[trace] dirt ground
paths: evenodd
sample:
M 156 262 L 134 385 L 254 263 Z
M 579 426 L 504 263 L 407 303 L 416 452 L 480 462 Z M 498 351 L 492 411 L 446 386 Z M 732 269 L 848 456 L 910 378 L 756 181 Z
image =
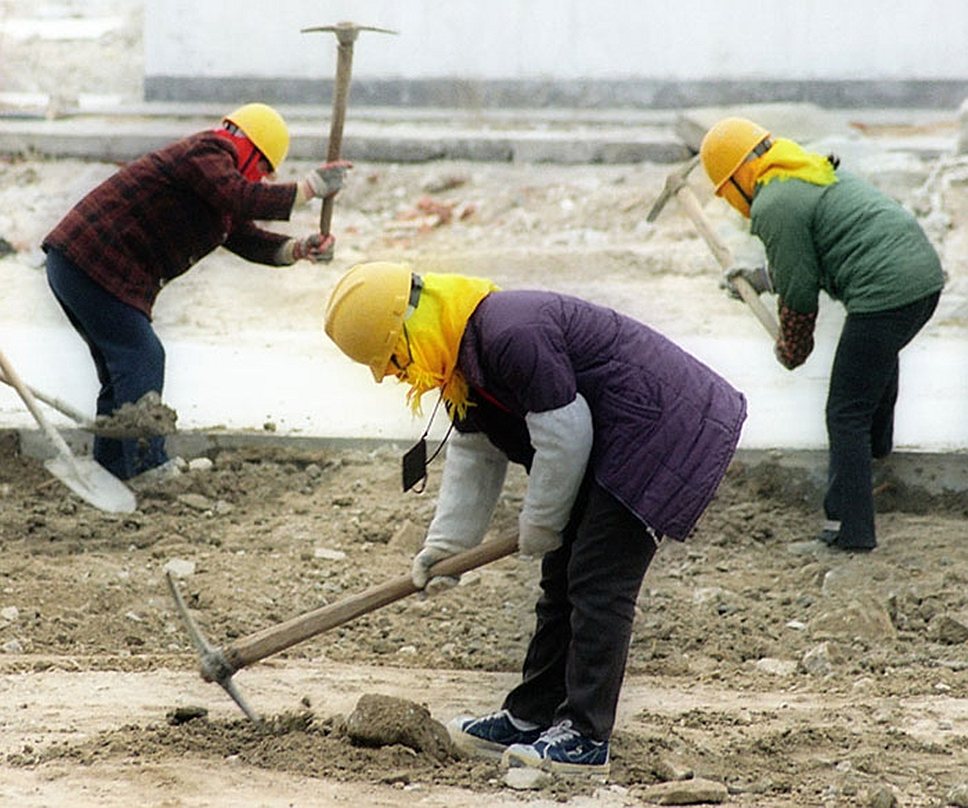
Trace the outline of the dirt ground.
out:
M 371 748 L 353 739 L 345 725 L 361 697 L 380 694 L 425 707 L 434 720 L 496 707 L 515 677 L 530 630 L 537 569 L 514 556 L 465 575 L 458 589 L 433 598 L 409 597 L 236 673 L 234 680 L 267 727 L 251 724 L 217 685 L 202 683 L 187 633 L 165 588 L 164 571 L 174 569 L 191 612 L 213 644 L 223 648 L 264 628 L 403 575 L 433 507 L 434 479 L 424 495 L 399 495 L 399 454 L 394 450 L 325 452 L 239 449 L 212 453 L 212 467 L 189 471 L 141 495 L 133 515 L 103 515 L 63 492 L 37 461 L 19 456 L 14 433 L 0 442 L 0 648 L 0 751 L 0 795 L 7 804 L 129 804 L 132 792 L 149 804 L 217 805 L 245 792 L 247 804 L 473 805 L 542 801 L 624 805 L 647 804 L 649 786 L 689 774 L 723 783 L 734 806 L 872 804 L 890 791 L 902 805 L 937 806 L 968 783 L 968 503 L 916 500 L 906 512 L 881 499 L 880 548 L 866 557 L 837 554 L 804 543 L 817 519 L 804 482 L 773 467 L 736 464 L 691 540 L 663 544 L 641 594 L 608 787 L 563 781 L 523 795 L 508 789 L 497 767 L 453 758 L 409 739 Z M 514 474 L 500 502 L 491 536 L 512 529 L 523 491 L 523 477 Z
M 457 714 L 495 710 L 516 678 L 533 622 L 537 565 L 512 556 L 465 575 L 459 588 L 434 598 L 408 597 L 243 669 L 232 678 L 264 724 L 252 724 L 218 685 L 201 681 L 198 659 L 164 581 L 173 572 L 191 612 L 213 645 L 223 649 L 290 618 L 405 575 L 433 510 L 440 469 L 433 468 L 425 494 L 400 494 L 400 449 L 391 446 L 330 450 L 270 446 L 209 450 L 180 476 L 143 492 L 134 514 L 108 515 L 85 505 L 20 450 L 16 432 L 0 432 L 0 804 L 24 806 L 441 806 L 636 806 L 661 803 L 661 783 L 712 780 L 730 806 L 968 806 L 968 496 L 929 496 L 892 478 L 889 464 L 877 469 L 879 549 L 868 555 L 840 555 L 806 541 L 817 531 L 817 492 L 809 480 L 778 465 L 734 463 L 716 499 L 687 543 L 664 542 L 641 590 L 607 786 L 560 780 L 524 790 L 510 786 L 498 766 L 454 758 L 439 736 L 439 725 Z M 339 266 L 264 273 L 219 252 L 163 292 L 157 311 L 158 330 L 226 344 L 276 318 L 294 332 L 319 328 L 319 298 L 341 269 L 360 258 L 406 257 L 433 268 L 485 274 L 508 286 L 540 285 L 587 296 L 642 317 L 662 330 L 760 335 L 750 314 L 716 288 L 714 261 L 686 218 L 670 208 L 658 227 L 643 222 L 670 166 L 437 165 L 358 165 L 337 207 Z M 0 159 L 0 234 L 15 252 L 0 261 L 0 323 L 30 315 L 49 325 L 58 322 L 36 262 L 37 242 L 69 203 L 114 166 L 19 156 Z M 0 40 L 4 69 L 0 90 L 52 92 L 51 64 L 60 66 L 64 91 L 137 93 L 139 3 L 113 0 L 90 5 L 99 14 L 120 14 L 126 25 L 97 41 L 59 44 Z M 968 189 L 964 164 L 911 160 L 873 179 L 918 211 L 943 254 L 951 283 L 933 329 L 963 331 L 968 318 Z M 515 470 L 501 498 L 489 538 L 504 535 L 515 523 L 526 479 Z M 315 209 L 282 226 L 300 234 L 314 228 Z M 31 3 L 7 1 L 0 13 L 30 17 Z M 721 205 L 707 208 L 720 227 L 731 224 Z M 308 168 L 297 163 L 285 166 L 284 180 Z

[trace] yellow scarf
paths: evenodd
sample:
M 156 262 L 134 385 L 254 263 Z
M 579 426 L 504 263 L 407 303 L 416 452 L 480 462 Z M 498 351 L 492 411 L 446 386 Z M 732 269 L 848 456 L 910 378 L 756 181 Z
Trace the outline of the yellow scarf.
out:
M 396 377 L 411 385 L 407 395 L 407 401 L 414 414 L 421 414 L 421 398 L 428 391 L 439 387 L 450 412 L 462 418 L 466 413 L 468 402 L 468 384 L 456 367 L 460 343 L 469 318 L 483 298 L 499 288 L 491 280 L 457 275 L 428 273 L 422 276 L 424 286 L 416 308 L 404 323 L 404 331 L 393 353 L 399 358 L 408 357 L 411 361 Z
M 816 153 L 808 152 L 795 142 L 782 138 L 776 138 L 773 144 L 765 154 L 750 163 L 755 184 L 765 185 L 776 179 L 785 180 L 794 178 L 819 186 L 825 186 L 838 182 L 833 166 L 826 157 Z

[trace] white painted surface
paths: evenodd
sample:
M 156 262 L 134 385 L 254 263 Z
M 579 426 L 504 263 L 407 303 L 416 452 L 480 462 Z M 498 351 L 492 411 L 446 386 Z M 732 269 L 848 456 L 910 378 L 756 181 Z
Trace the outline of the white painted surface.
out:
M 230 343 L 217 343 L 162 332 L 169 361 L 164 400 L 179 413 L 179 430 L 262 430 L 267 423 L 274 424 L 277 434 L 338 438 L 370 438 L 407 441 L 419 437 L 433 408 L 433 394 L 424 399 L 424 418 L 412 419 L 404 400 L 405 387 L 392 380 L 376 385 L 365 368 L 352 364 L 318 332 L 249 331 Z M 791 373 L 779 368 L 763 338 L 668 334 L 684 348 L 716 370 L 747 395 L 749 412 L 740 447 L 750 449 L 825 449 L 824 400 L 838 324 L 832 316 L 807 364 Z M 968 353 L 961 342 L 933 333 L 920 335 L 903 353 L 895 438 L 897 449 L 938 452 L 968 449 Z M 81 341 L 68 326 L 0 324 L 0 346 L 26 382 L 92 415 L 97 386 L 92 363 Z M 32 427 L 35 423 L 12 390 L 0 384 L 0 427 Z M 69 419 L 45 409 L 53 424 L 72 427 Z M 447 419 L 439 416 L 431 436 L 441 437 Z
M 147 76 L 212 77 L 332 77 L 337 43 L 333 34 L 302 34 L 302 28 L 346 21 L 398 30 L 399 36 L 362 33 L 354 51 L 354 77 L 380 78 L 553 79 L 618 79 L 631 78 L 691 80 L 968 79 L 968 4 L 962 0 L 804 0 L 794 3 L 753 0 L 681 0 L 661 3 L 644 0 L 445 0 L 329 0 L 325 3 L 279 0 L 271 4 L 222 0 L 145 0 L 145 72 Z

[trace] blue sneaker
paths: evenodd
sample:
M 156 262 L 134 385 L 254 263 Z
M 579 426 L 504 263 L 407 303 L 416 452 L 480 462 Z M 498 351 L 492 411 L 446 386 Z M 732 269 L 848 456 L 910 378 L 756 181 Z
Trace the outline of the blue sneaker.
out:
M 499 760 L 508 747 L 515 744 L 529 744 L 538 740 L 543 730 L 539 725 L 514 718 L 506 709 L 496 713 L 481 717 L 459 716 L 451 720 L 447 725 L 448 732 L 455 746 L 469 755 Z
M 605 741 L 596 741 L 584 736 L 574 729 L 570 720 L 564 720 L 545 731 L 537 740 L 530 744 L 520 743 L 509 746 L 501 761 L 508 767 L 525 767 L 538 768 L 557 774 L 590 776 L 604 782 L 609 772 L 609 743 Z

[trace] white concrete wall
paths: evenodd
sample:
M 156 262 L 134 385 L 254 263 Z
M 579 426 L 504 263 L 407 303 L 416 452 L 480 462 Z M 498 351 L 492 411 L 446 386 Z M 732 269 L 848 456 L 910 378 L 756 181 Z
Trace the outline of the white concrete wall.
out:
M 554 80 L 582 79 L 723 80 L 873 80 L 888 81 L 968 79 L 968 0 L 597 0 L 292 0 L 146 0 L 145 76 L 210 77 L 332 78 L 335 62 L 335 37 L 331 34 L 301 34 L 300 28 L 345 20 L 399 30 L 399 36 L 362 34 L 355 49 L 354 77 L 378 79 Z

